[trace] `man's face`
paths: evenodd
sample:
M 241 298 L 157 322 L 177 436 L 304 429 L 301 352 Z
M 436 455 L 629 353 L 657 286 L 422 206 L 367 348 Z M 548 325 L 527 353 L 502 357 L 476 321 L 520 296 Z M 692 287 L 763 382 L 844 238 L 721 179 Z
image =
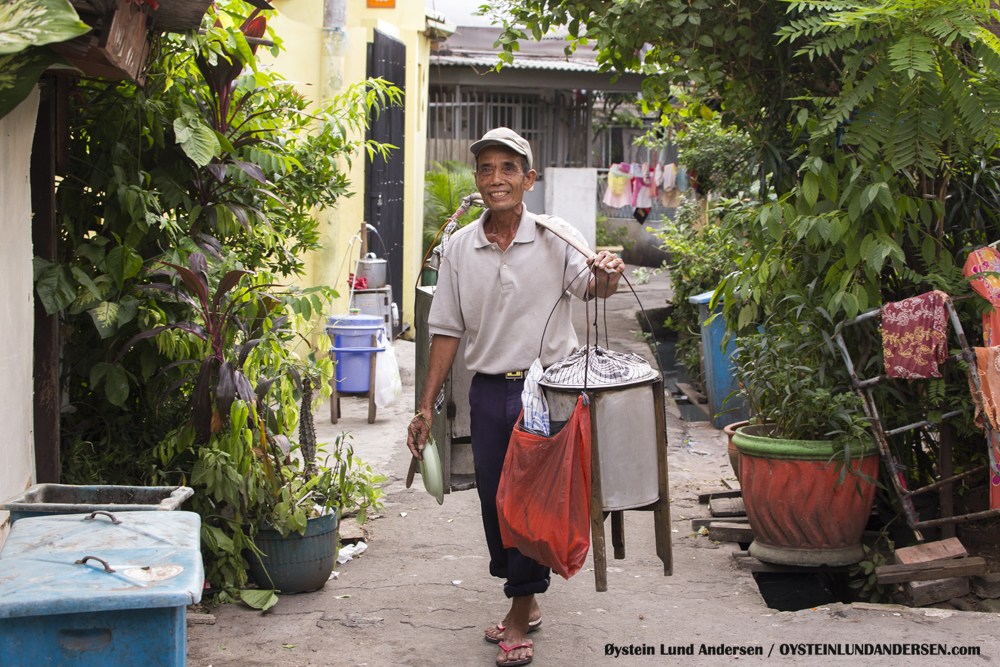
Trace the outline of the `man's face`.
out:
M 477 188 L 482 196 L 485 206 L 492 211 L 503 211 L 513 209 L 521 203 L 524 191 L 531 188 L 535 180 L 536 172 L 531 169 L 526 175 L 523 170 L 523 156 L 504 146 L 497 145 L 484 148 L 478 153 L 477 160 L 476 180 Z

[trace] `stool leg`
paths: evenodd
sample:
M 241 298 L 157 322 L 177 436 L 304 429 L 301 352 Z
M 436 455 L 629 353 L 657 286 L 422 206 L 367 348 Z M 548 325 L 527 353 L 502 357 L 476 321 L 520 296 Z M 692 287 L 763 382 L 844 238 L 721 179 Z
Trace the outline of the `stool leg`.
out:
M 657 449 L 659 481 L 659 496 L 657 508 L 654 512 L 656 552 L 664 565 L 664 576 L 672 576 L 672 555 L 670 506 L 667 445 L 663 383 L 661 379 L 654 384 L 654 408 L 656 417 Z
M 370 372 L 368 397 L 369 401 L 368 410 L 368 423 L 371 424 L 375 422 L 376 413 L 375 394 L 376 357 L 377 353 L 369 353 L 370 361 Z M 377 346 L 377 336 L 372 334 L 371 347 L 374 348 Z
M 339 399 L 337 387 L 336 373 L 330 381 L 332 392 L 330 399 L 330 422 L 335 425 L 338 422 L 339 414 Z
M 596 591 L 601 592 L 607 591 L 607 578 L 606 549 L 604 523 L 603 500 L 599 461 L 599 448 L 597 438 L 597 427 L 594 406 L 594 398 L 591 394 L 590 399 L 591 438 L 591 505 L 590 509 L 591 519 L 592 546 L 593 550 Z
M 614 551 L 614 559 L 625 559 L 624 530 L 624 522 L 623 511 L 611 511 L 612 540 Z

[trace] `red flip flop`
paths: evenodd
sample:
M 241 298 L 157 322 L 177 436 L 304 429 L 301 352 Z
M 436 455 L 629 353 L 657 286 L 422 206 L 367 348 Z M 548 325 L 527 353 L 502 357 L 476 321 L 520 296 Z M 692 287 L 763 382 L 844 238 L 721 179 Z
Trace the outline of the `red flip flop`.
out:
M 533 656 L 530 656 L 521 660 L 515 661 L 496 662 L 497 667 L 516 667 L 522 665 L 526 665 L 532 662 Z M 529 641 L 530 642 L 521 643 L 510 646 L 506 645 L 504 642 L 500 641 L 498 646 L 506 653 L 508 653 L 519 648 L 533 648 L 533 643 Z
M 542 621 L 541 617 L 535 621 L 529 622 L 528 627 L 527 634 L 537 631 L 540 627 Z M 495 644 L 500 644 L 500 639 L 485 635 L 485 640 L 490 643 Z M 498 623 L 496 627 L 499 632 L 503 632 L 506 628 L 502 623 Z

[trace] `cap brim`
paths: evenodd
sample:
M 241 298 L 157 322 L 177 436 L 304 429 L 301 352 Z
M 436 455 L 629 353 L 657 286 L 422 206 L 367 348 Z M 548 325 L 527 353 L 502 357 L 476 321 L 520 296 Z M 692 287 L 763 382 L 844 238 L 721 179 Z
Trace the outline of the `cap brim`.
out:
M 515 144 L 501 139 L 482 139 L 473 143 L 470 147 L 470 151 L 477 156 L 480 151 L 484 148 L 493 145 L 497 145 L 505 147 L 524 157 L 529 159 L 529 169 L 534 167 L 530 164 L 531 160 L 523 150 Z

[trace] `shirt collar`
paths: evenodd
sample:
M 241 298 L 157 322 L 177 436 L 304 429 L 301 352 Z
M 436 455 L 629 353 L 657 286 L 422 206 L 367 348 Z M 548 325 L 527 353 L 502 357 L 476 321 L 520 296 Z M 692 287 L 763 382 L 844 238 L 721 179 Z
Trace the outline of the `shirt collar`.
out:
M 521 219 L 513 243 L 526 243 L 533 242 L 535 237 L 535 216 L 529 212 L 527 208 L 522 201 L 522 210 Z M 476 231 L 476 239 L 475 248 L 481 248 L 491 245 L 485 234 L 484 225 L 490 215 L 490 211 L 487 209 L 478 220 L 478 228 Z

